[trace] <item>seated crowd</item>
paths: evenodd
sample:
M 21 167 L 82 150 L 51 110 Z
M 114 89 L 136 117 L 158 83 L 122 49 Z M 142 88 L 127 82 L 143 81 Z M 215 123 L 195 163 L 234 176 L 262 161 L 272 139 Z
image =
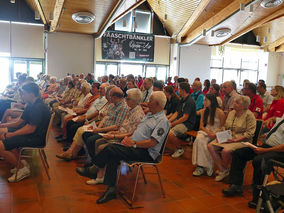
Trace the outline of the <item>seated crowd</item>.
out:
M 19 73 L 17 84 L 8 87 L 0 101 L 0 156 L 17 168 L 18 147 L 40 147 L 45 145 L 45 137 L 52 110 L 55 115 L 54 122 L 60 134 L 55 137 L 59 143 L 64 142 L 63 151 L 57 154 L 57 158 L 68 161 L 76 159 L 87 152 L 89 158 L 82 167 L 75 168 L 78 174 L 90 178 L 86 183 L 92 185 L 103 183 L 108 186 L 106 191 L 96 202 L 100 204 L 116 198 L 116 186 L 117 171 L 121 160 L 146 161 L 155 161 L 159 156 L 164 142 L 169 149 L 173 149 L 172 158 L 179 158 L 184 152 L 182 146 L 185 142 L 189 131 L 197 131 L 192 151 L 192 164 L 196 166 L 193 175 L 197 177 L 203 175 L 213 176 L 215 170 L 215 181 L 223 181 L 228 175 L 230 187 L 223 190 L 225 196 L 241 195 L 243 191 L 242 187 L 244 175 L 243 171 L 248 160 L 253 160 L 254 173 L 253 182 L 253 198 L 249 205 L 255 207 L 258 191 L 257 186 L 262 182 L 261 167 L 262 159 L 274 159 L 284 162 L 284 88 L 280 86 L 274 86 L 270 92 L 266 91 L 266 83 L 262 80 L 255 84 L 245 80 L 242 90 L 238 91 L 234 81 L 228 81 L 220 85 L 216 84 L 216 80 L 205 80 L 203 85 L 197 77 L 190 87 L 187 79 L 175 77 L 173 82 L 168 78 L 166 84 L 154 78 L 135 77 L 131 75 L 125 76 L 102 76 L 96 81 L 92 74 L 68 75 L 57 84 L 56 77 L 41 75 L 36 83 L 24 75 Z M 17 178 L 15 174 L 15 169 L 10 170 L 13 175 L 7 181 L 16 182 L 30 176 L 30 169 L 28 163 L 23 160 L 19 164 Z M 263 144 L 254 149 L 242 142 L 252 143 L 255 135 L 257 119 L 263 121 L 262 134 L 266 134 Z M 218 140 L 216 133 L 229 130 L 232 137 L 222 142 Z

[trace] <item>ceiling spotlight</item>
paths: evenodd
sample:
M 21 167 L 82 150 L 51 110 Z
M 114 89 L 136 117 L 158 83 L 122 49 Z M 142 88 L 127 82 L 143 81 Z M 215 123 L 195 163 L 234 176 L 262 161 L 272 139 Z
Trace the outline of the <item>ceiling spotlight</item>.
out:
M 283 2 L 283 0 L 262 0 L 261 5 L 263 8 L 273 8 L 278 6 L 282 4 Z
M 51 22 L 54 18 L 53 12 L 52 11 L 49 15 L 49 19 Z
M 216 37 L 220 38 L 218 37 L 224 37 L 230 34 L 231 33 L 231 29 L 229 28 L 222 28 L 215 30 L 215 32 Z
M 249 12 L 252 13 L 253 13 L 254 9 L 254 5 L 252 3 L 249 7 Z
M 35 11 L 35 20 L 40 20 L 40 15 L 38 11 Z
M 266 43 L 267 41 L 267 37 L 265 35 L 263 38 L 263 42 Z
M 164 15 L 164 20 L 167 20 L 167 14 Z
M 205 30 L 207 29 L 203 29 L 202 34 L 204 36 L 206 36 L 207 31 Z
M 256 42 L 260 42 L 260 36 L 258 34 L 256 37 Z
M 240 5 L 240 11 L 244 11 L 245 9 L 245 5 L 246 4 L 242 3 Z
M 83 24 L 88 24 L 94 21 L 95 17 L 92 13 L 88 12 L 80 12 L 72 14 L 72 18 L 76 23 Z
M 9 0 L 11 1 L 9 2 L 14 4 L 16 1 L 17 0 Z

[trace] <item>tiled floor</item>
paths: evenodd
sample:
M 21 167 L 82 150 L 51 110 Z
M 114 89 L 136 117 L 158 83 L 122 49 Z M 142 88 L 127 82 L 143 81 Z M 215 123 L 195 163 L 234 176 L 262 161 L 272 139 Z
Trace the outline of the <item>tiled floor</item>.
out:
M 157 177 L 151 174 L 147 175 L 148 184 L 145 185 L 142 178 L 140 179 L 137 191 L 136 204 L 145 206 L 131 211 L 123 200 L 119 198 L 102 205 L 97 205 L 95 202 L 105 189 L 104 185 L 94 186 L 89 186 L 84 183 L 87 179 L 76 174 L 75 169 L 83 160 L 66 162 L 56 159 L 55 154 L 60 151 L 61 145 L 56 142 L 51 134 L 47 149 L 47 154 L 50 165 L 51 182 L 47 179 L 38 156 L 28 160 L 31 163 L 32 173 L 31 177 L 18 183 L 7 183 L 6 179 L 10 176 L 9 169 L 11 168 L 4 162 L 0 160 L 0 213 L 38 213 L 42 212 L 53 213 L 81 213 L 112 212 L 116 213 L 139 212 L 177 213 L 181 212 L 185 213 L 196 212 L 228 212 L 232 213 L 237 212 L 255 212 L 247 207 L 247 203 L 251 197 L 251 191 L 249 185 L 251 181 L 252 166 L 250 164 L 246 172 L 244 197 L 224 198 L 221 193 L 221 189 L 228 186 L 223 183 L 216 183 L 213 178 L 205 176 L 198 178 L 192 176 L 193 167 L 191 163 L 191 147 L 187 145 L 185 155 L 179 159 L 173 159 L 170 157 L 164 157 L 164 161 L 159 167 L 167 197 L 162 199 Z M 133 174 L 130 178 L 127 176 L 121 178 L 121 187 L 123 188 L 133 182 Z M 145 172 L 153 172 L 152 168 L 146 168 Z

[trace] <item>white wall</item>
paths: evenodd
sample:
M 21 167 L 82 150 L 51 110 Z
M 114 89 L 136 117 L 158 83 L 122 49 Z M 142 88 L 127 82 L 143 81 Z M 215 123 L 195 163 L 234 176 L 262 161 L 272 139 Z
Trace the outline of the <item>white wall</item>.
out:
M 267 86 L 284 85 L 284 78 L 283 80 L 284 74 L 284 54 L 282 53 L 278 53 L 273 52 L 269 53 L 268 63 L 267 74 Z
M 76 73 L 74 74 L 85 73 L 93 72 L 93 37 L 89 35 L 55 32 L 57 33 L 49 33 L 48 36 L 47 66 L 47 72 L 49 75 L 53 75 L 59 78 L 65 77 L 67 73 Z
M 210 67 L 211 51 L 211 47 L 204 45 L 191 45 L 193 46 L 184 47 L 180 47 L 180 51 L 179 74 L 180 77 L 188 78 L 189 79 L 189 83 L 192 83 L 196 77 L 199 77 L 202 83 L 205 79 L 210 79 Z

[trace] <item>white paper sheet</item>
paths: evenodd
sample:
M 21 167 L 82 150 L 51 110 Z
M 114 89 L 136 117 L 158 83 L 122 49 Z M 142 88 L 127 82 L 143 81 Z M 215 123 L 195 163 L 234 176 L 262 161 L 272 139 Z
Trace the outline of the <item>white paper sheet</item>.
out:
M 219 144 L 226 142 L 230 139 L 232 139 L 232 134 L 231 130 L 225 130 L 227 131 L 223 131 L 216 133 L 216 138 L 217 136 L 218 143 L 221 143 Z

